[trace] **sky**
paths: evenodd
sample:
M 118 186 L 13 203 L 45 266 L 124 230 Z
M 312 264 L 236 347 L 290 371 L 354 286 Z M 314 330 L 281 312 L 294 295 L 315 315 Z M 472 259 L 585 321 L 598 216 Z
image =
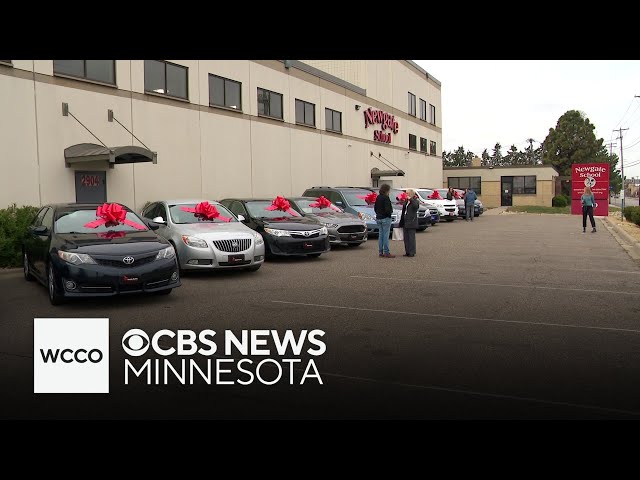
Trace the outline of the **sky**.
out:
M 485 147 L 491 154 L 495 143 L 500 142 L 504 155 L 513 143 L 520 151 L 526 147 L 528 137 L 542 143 L 551 128 L 555 128 L 559 117 L 569 110 L 581 110 L 595 127 L 596 138 L 604 138 L 604 143 L 615 142 L 614 150 L 620 158 L 620 141 L 614 129 L 624 127 L 622 143 L 626 178 L 640 177 L 640 98 L 633 97 L 640 94 L 640 60 L 592 60 L 582 61 L 500 60 L 496 61 L 468 60 L 415 60 L 419 65 L 442 83 L 442 112 L 443 150 L 450 151 L 462 146 L 480 156 Z M 540 143 L 534 143 L 535 149 Z

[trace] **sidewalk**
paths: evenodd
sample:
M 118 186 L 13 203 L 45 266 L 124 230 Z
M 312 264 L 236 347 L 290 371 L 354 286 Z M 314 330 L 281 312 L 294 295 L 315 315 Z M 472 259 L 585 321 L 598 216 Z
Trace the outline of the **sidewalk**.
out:
M 505 211 L 507 207 L 504 207 L 500 206 L 502 207 L 497 207 L 489 209 L 484 211 L 482 215 L 499 215 Z
M 601 219 L 605 227 L 625 250 L 635 261 L 640 262 L 640 241 L 635 238 L 621 227 L 621 219 L 613 216 L 606 217 L 595 217 Z

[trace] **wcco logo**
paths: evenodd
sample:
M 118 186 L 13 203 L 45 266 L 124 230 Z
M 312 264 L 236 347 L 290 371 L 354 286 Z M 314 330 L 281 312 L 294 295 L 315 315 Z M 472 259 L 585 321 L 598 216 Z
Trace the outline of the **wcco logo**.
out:
M 34 323 L 34 393 L 109 393 L 109 323 L 108 318 L 35 318 Z

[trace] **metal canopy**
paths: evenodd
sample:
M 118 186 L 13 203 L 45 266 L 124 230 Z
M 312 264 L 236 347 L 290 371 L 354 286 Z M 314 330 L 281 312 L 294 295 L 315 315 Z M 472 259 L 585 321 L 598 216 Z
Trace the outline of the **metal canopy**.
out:
M 67 167 L 74 163 L 87 162 L 108 161 L 111 167 L 117 164 L 122 164 L 148 162 L 157 163 L 157 154 L 145 148 L 136 146 L 126 146 L 112 147 L 108 148 L 104 146 L 90 143 L 84 143 L 71 146 L 64 150 L 65 163 Z
M 384 170 L 378 170 L 380 169 L 374 167 L 371 171 L 371 175 L 372 179 L 378 179 L 382 177 L 397 176 L 405 176 L 405 172 L 404 171 L 400 169 Z

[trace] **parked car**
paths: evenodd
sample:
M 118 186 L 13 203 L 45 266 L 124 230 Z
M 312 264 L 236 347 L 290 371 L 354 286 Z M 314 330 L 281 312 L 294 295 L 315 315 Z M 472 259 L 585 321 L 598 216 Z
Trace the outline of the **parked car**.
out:
M 459 217 L 463 217 L 467 214 L 465 213 L 464 198 L 463 198 L 465 191 L 461 189 L 457 189 L 453 189 L 459 194 L 459 199 L 457 199 L 459 212 Z M 474 202 L 474 217 L 480 216 L 484 212 L 484 208 L 481 200 L 477 199 Z M 462 204 L 462 211 L 460 211 L 460 207 Z
M 431 214 L 430 210 L 424 205 L 420 205 L 417 216 L 418 216 L 418 231 L 423 231 L 427 229 L 432 223 Z M 395 210 L 399 210 L 398 217 L 398 222 L 394 226 L 399 229 L 399 223 L 402 212 L 403 205 L 402 201 L 397 199 L 403 194 L 406 194 L 405 190 L 392 188 L 390 191 L 389 195 Z
M 306 197 L 317 197 L 324 196 L 334 204 L 342 209 L 346 212 L 356 215 L 366 222 L 368 236 L 377 236 L 379 233 L 379 228 L 376 222 L 376 216 L 373 203 L 367 203 L 365 198 L 372 193 L 372 189 L 359 187 L 313 187 L 306 190 L 302 195 Z M 392 216 L 392 222 L 397 224 L 399 217 L 396 210 Z
M 351 247 L 356 247 L 367 241 L 367 229 L 366 222 L 355 215 L 347 213 L 327 200 L 325 205 L 318 205 L 318 198 L 312 197 L 288 197 L 292 207 L 307 217 L 319 224 L 325 226 L 328 230 L 329 240 L 331 244 L 340 244 L 347 245 Z
M 50 301 L 54 306 L 62 303 L 69 297 L 109 296 L 128 293 L 149 292 L 168 294 L 175 288 L 181 285 L 174 247 L 153 231 L 159 225 L 151 223 L 147 224 L 132 211 L 122 204 L 84 204 L 68 203 L 46 205 L 39 212 L 29 227 L 27 236 L 22 246 L 24 276 L 26 280 L 36 279 L 47 287 Z
M 437 205 L 441 219 L 445 219 L 446 221 L 450 222 L 456 219 L 458 215 L 458 208 L 455 200 L 446 200 L 446 195 L 442 196 L 438 191 L 439 198 L 429 198 L 434 196 L 434 189 L 426 188 L 414 188 L 421 200 L 422 201 Z
M 318 257 L 330 250 L 328 231 L 326 227 L 292 209 L 288 201 L 286 202 L 289 207 L 283 210 L 272 209 L 275 201 L 270 199 L 236 198 L 228 198 L 219 202 L 230 210 L 238 219 L 250 228 L 261 234 L 265 242 L 265 251 L 267 255 L 298 256 Z
M 179 266 L 183 270 L 242 269 L 256 272 L 264 262 L 265 248 L 262 236 L 242 223 L 225 207 L 218 202 L 197 199 L 195 200 L 166 200 L 154 201 L 144 208 L 142 214 L 144 218 L 159 224 L 158 234 L 167 239 L 175 247 Z

